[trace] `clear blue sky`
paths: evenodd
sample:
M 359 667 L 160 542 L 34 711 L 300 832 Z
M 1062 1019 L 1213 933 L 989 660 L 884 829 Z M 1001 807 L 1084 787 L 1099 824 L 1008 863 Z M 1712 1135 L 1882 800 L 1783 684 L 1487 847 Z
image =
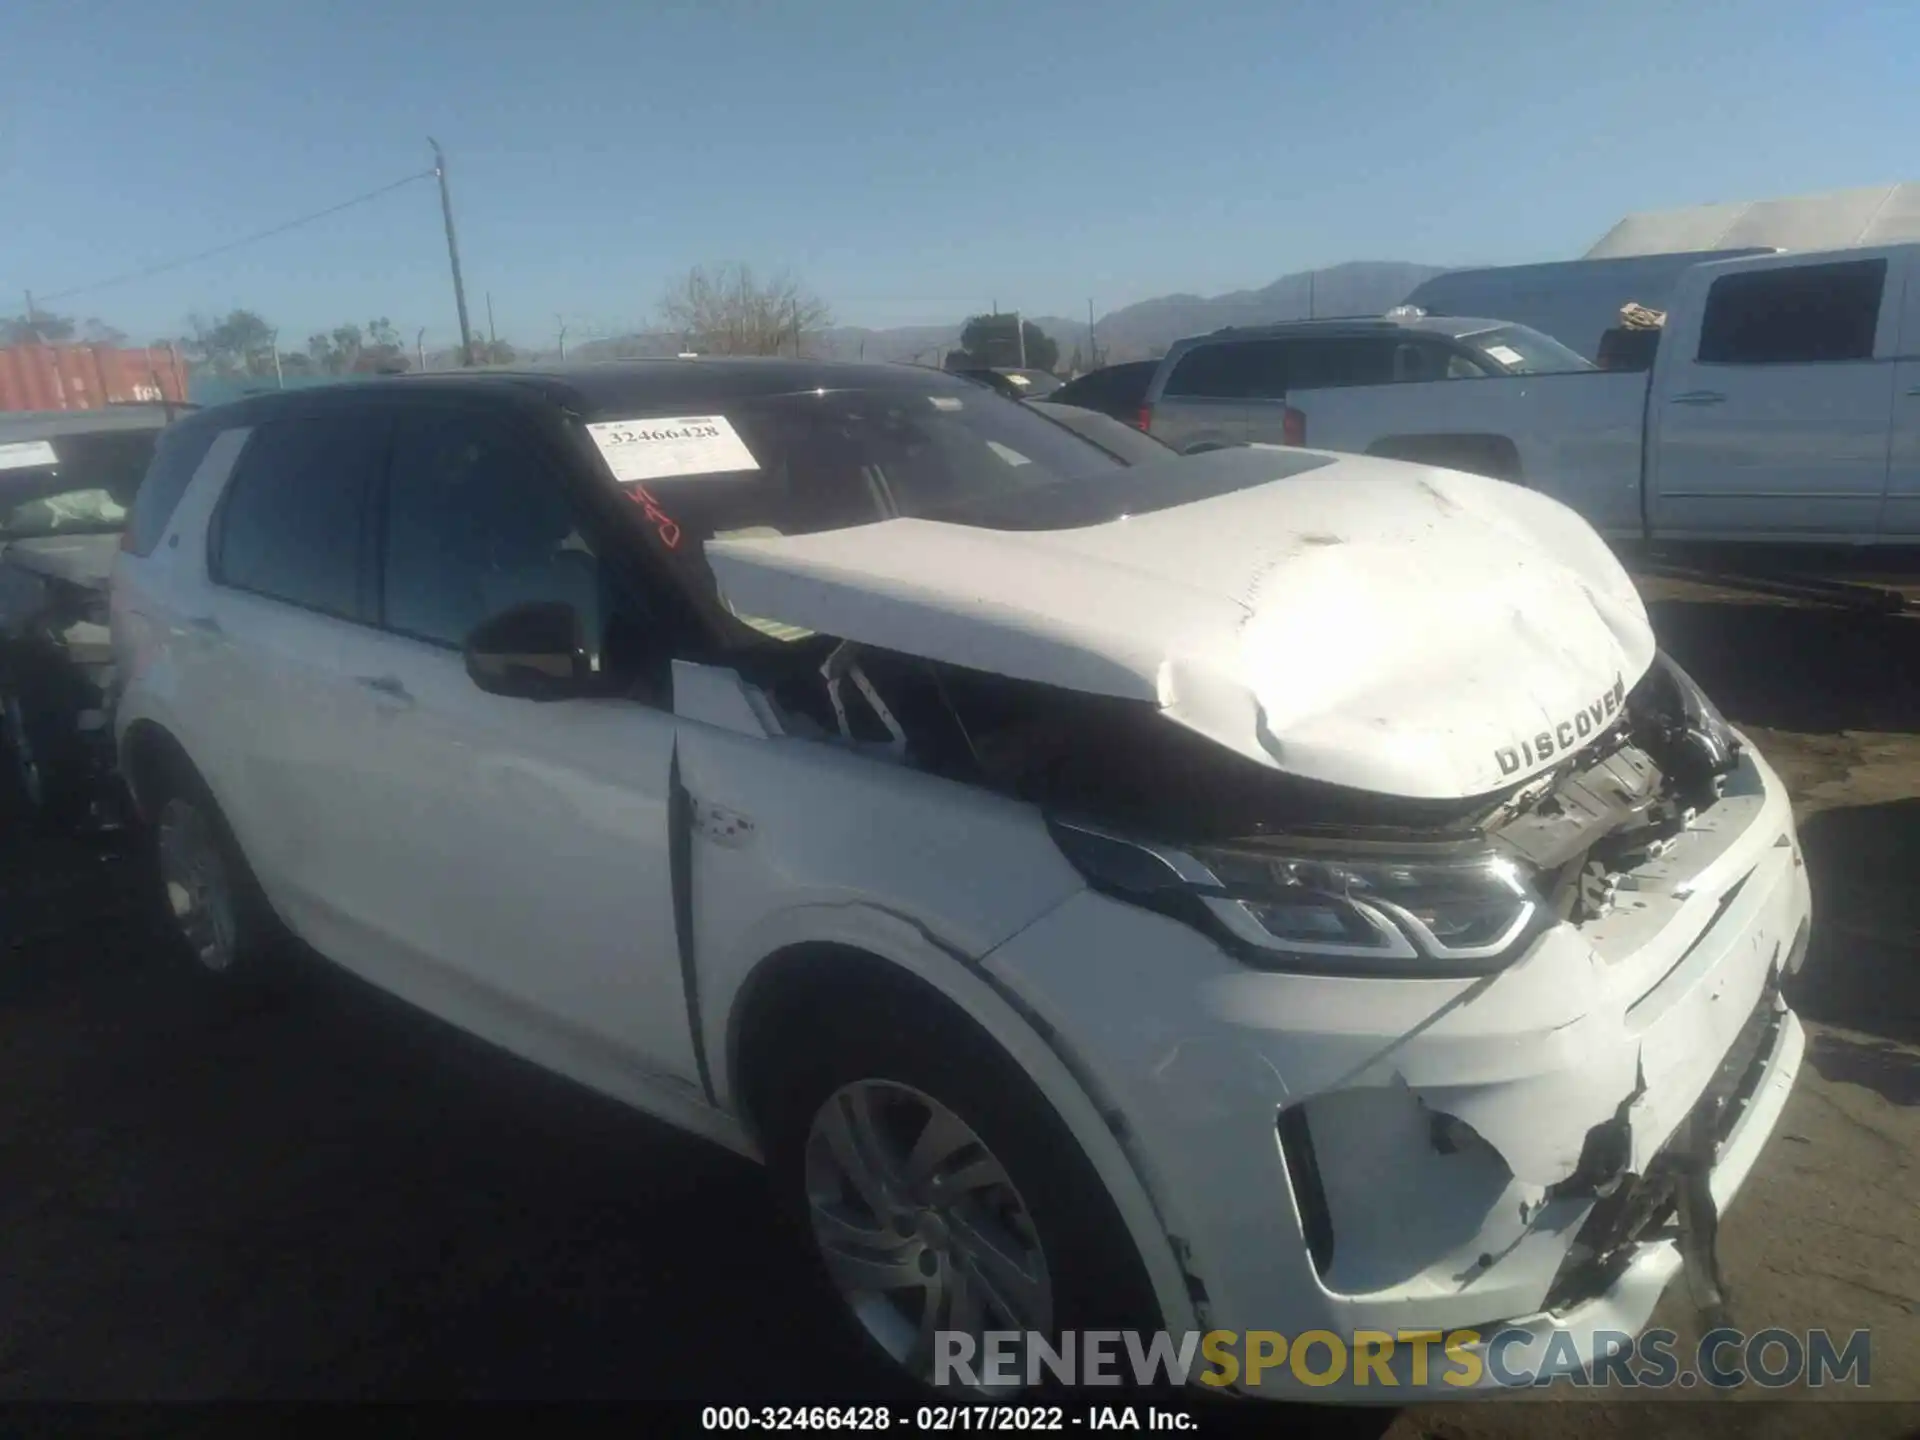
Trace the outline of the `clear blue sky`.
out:
M 739 0 L 175 0 L 10 0 L 0 32 L 0 310 L 223 242 L 360 193 L 430 163 L 427 134 L 446 145 L 472 308 L 483 331 L 489 291 L 502 338 L 549 345 L 560 313 L 577 339 L 646 322 L 675 272 L 727 258 L 796 270 L 847 324 L 944 322 L 989 305 L 1074 316 L 1177 290 L 1209 294 L 1352 258 L 1493 263 L 1578 255 L 1625 211 L 1920 178 L 1920 5 L 1691 0 L 1367 0 L 1128 3 L 1124 0 L 814 0 L 752 4 Z M 180 332 L 189 313 L 255 307 L 289 335 L 381 314 L 442 344 L 456 332 L 436 198 L 424 182 L 291 234 L 177 272 L 47 303 L 57 312 L 99 316 L 141 340 Z

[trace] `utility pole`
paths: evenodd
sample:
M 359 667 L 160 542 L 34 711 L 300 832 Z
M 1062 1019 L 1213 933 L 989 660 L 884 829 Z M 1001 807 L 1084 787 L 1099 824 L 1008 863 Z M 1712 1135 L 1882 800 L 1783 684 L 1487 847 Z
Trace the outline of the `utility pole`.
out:
M 1018 364 L 1021 369 L 1027 368 L 1027 359 L 1024 335 L 1024 327 L 1020 312 L 1016 309 L 1013 313 L 1013 320 L 1018 350 Z
M 486 292 L 486 299 L 490 341 L 489 361 L 497 350 L 497 333 L 495 329 L 493 309 L 490 292 Z
M 280 354 L 277 342 L 278 329 L 270 331 L 270 343 L 272 347 L 277 389 L 284 390 L 284 379 Z
M 568 328 L 561 316 L 556 315 L 556 321 L 558 328 L 558 341 L 559 357 L 563 362 L 566 357 L 566 337 Z
M 27 325 L 34 338 L 38 342 L 44 343 L 38 329 L 35 305 L 31 290 L 27 290 L 25 294 L 26 318 Z
M 1094 308 L 1093 302 L 1090 297 L 1087 302 L 1088 308 L 1088 354 L 1087 358 L 1089 370 L 1099 368 L 1098 355 L 1095 331 Z
M 429 137 L 435 160 L 434 172 L 438 180 L 462 345 L 463 363 L 470 368 L 474 363 L 473 344 L 462 277 L 444 155 L 437 141 Z
M 426 369 L 426 359 L 424 349 L 424 339 L 425 327 L 421 327 L 417 332 L 416 339 L 416 348 L 418 371 L 424 373 Z
M 1316 301 L 1316 272 L 1310 270 L 1308 273 L 1309 277 L 1309 319 L 1317 318 Z

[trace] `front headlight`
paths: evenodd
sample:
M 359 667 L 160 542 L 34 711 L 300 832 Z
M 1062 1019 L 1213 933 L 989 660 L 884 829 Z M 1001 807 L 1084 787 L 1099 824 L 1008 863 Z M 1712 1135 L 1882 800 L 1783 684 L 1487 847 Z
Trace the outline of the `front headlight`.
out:
M 1248 964 L 1267 969 L 1353 975 L 1455 976 L 1491 973 L 1510 963 L 1541 928 L 1546 914 L 1522 865 L 1482 847 L 1437 844 L 1324 846 L 1314 841 L 1264 841 L 1177 848 L 1133 840 L 1093 826 L 1055 820 L 1050 827 L 1061 850 L 1095 889 L 1199 927 Z
M 1636 687 L 1628 706 L 1664 731 L 1668 751 L 1676 750 L 1691 763 L 1680 768 L 1687 772 L 1676 777 L 1684 783 L 1706 785 L 1717 795 L 1719 780 L 1734 769 L 1741 752 L 1739 739 L 1720 710 L 1688 673 L 1663 652 L 1658 652 L 1647 674 Z

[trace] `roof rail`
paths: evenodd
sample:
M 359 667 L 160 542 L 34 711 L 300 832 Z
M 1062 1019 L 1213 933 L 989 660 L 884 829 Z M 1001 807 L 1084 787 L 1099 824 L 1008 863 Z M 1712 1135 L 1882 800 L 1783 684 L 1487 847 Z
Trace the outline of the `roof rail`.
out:
M 1243 332 L 1256 332 L 1297 325 L 1364 322 L 1383 325 L 1390 323 L 1390 317 L 1379 314 L 1355 313 L 1357 314 L 1316 316 L 1268 321 L 1245 325 L 1232 325 L 1219 327 L 1209 334 L 1222 335 Z

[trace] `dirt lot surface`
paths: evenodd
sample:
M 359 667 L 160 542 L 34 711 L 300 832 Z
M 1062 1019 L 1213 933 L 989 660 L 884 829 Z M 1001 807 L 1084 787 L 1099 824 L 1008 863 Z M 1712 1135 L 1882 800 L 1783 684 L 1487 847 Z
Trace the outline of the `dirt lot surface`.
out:
M 531 1071 L 325 971 L 272 1001 L 235 1000 L 160 958 L 143 860 L 105 847 L 29 840 L 9 810 L 0 837 L 0 1400 L 85 1399 L 787 1398 L 798 1392 L 851 1392 L 867 1371 L 819 1318 L 754 1168 Z M 1920 1432 L 1920 747 L 1920 625 L 1665 586 L 1652 598 L 1662 639 L 1782 770 L 1797 798 L 1818 909 L 1812 951 L 1794 999 L 1811 1033 L 1809 1059 L 1780 1130 L 1722 1231 L 1736 1324 L 1873 1330 L 1873 1394 L 1908 1405 L 1674 1398 L 1632 1403 L 1563 1397 L 1359 1415 L 1274 1417 L 1277 1428 L 1372 1436 L 1888 1436 Z M 1697 1334 L 1683 1286 L 1675 1288 L 1660 1320 Z

